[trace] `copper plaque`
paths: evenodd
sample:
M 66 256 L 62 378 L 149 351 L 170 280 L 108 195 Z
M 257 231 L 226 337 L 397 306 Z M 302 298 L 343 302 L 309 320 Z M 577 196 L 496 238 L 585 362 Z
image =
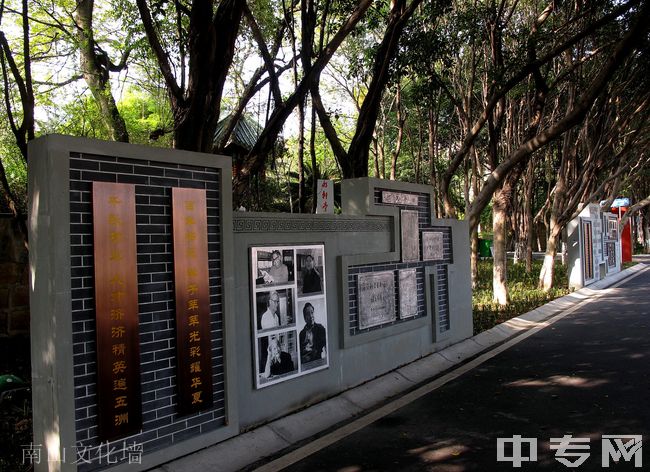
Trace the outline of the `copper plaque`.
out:
M 140 431 L 142 423 L 140 375 L 140 363 L 136 242 L 135 194 L 134 185 L 128 184 L 93 182 L 93 223 L 97 353 L 99 438 L 103 441 L 113 440 Z
M 179 414 L 188 414 L 211 407 L 213 403 L 210 315 L 210 302 L 208 260 L 206 191 L 199 189 L 172 188 L 172 205 L 176 310 L 177 354 L 178 368 L 177 377 Z

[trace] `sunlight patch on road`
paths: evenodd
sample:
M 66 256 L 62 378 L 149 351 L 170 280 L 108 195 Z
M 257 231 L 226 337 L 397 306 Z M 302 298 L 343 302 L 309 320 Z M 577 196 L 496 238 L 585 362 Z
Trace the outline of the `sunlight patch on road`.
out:
M 600 386 L 609 383 L 609 381 L 605 379 L 592 379 L 583 377 L 554 375 L 544 379 L 523 379 L 512 382 L 506 383 L 505 386 L 510 387 L 532 387 L 555 386 L 583 388 L 591 388 Z
M 419 456 L 420 459 L 426 462 L 441 462 L 453 459 L 470 450 L 468 446 L 457 444 L 459 445 L 453 445 L 432 449 L 432 446 L 426 446 L 409 450 L 408 453 Z

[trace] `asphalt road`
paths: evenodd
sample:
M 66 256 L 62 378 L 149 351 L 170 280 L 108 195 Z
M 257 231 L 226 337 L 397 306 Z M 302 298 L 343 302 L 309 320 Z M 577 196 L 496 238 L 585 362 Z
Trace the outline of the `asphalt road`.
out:
M 621 455 L 617 463 L 610 459 L 610 469 L 602 469 L 603 435 L 642 435 L 644 441 L 650 441 L 650 269 L 610 291 L 606 295 L 579 308 L 574 312 L 455 380 L 388 416 L 285 469 L 289 471 L 446 471 L 450 472 L 473 471 L 540 470 L 545 471 L 578 470 L 644 470 L 634 467 L 636 455 L 629 462 Z M 516 435 L 537 440 L 537 460 L 522 462 L 520 468 L 515 468 L 512 461 L 497 461 L 497 438 L 511 438 Z M 588 449 L 564 451 L 570 453 L 590 453 L 582 464 L 572 470 L 558 461 L 549 441 L 567 435 L 577 438 L 589 438 Z M 650 469 L 650 442 L 641 456 L 646 469 Z M 511 443 L 504 450 L 504 457 L 514 457 Z M 522 457 L 530 456 L 528 445 L 523 445 Z M 580 456 L 560 456 L 574 463 Z

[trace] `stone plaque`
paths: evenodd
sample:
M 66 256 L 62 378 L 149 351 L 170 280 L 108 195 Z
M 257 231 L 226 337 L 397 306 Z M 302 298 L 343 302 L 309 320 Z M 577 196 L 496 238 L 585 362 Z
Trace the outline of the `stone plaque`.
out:
M 386 272 L 367 273 L 359 274 L 357 286 L 358 298 L 358 317 L 359 329 L 363 329 L 394 321 L 396 319 L 395 308 L 395 288 L 394 275 L 392 271 L 384 271 Z
M 416 316 L 418 313 L 417 290 L 417 272 L 415 268 L 399 270 L 399 313 L 400 319 L 403 319 Z
M 176 309 L 177 367 L 178 407 L 180 414 L 189 414 L 211 407 L 213 403 L 210 318 L 210 307 L 207 230 L 206 191 L 202 189 L 172 188 L 172 212 L 174 255 L 174 270 Z
M 422 257 L 424 261 L 437 260 L 444 259 L 443 241 L 444 239 L 442 232 L 427 231 L 422 233 Z
M 388 191 L 382 191 L 382 203 L 387 204 L 418 206 L 418 195 L 405 193 L 396 192 Z
M 419 261 L 420 257 L 419 250 L 419 237 L 418 212 L 413 210 L 401 210 L 401 240 L 402 262 L 410 262 Z
M 140 372 L 140 360 L 138 296 L 136 242 L 135 185 L 100 182 L 93 182 L 92 189 L 96 324 L 97 358 L 97 381 L 99 437 L 102 441 L 114 440 L 140 431 L 142 425 Z

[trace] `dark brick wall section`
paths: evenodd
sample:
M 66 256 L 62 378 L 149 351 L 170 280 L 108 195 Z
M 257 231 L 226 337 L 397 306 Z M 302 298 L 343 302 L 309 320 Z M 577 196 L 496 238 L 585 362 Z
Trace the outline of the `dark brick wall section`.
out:
M 412 263 L 389 263 L 373 264 L 361 266 L 353 266 L 348 269 L 349 310 L 350 334 L 355 335 L 379 329 L 396 324 L 408 322 L 421 317 L 426 316 L 425 302 L 424 275 L 424 270 L 425 264 L 421 262 L 414 262 Z M 358 329 L 358 307 L 357 290 L 358 274 L 362 273 L 371 272 L 390 271 L 394 272 L 395 287 L 395 291 L 394 295 L 395 299 L 396 320 L 392 322 L 364 329 Z M 404 319 L 399 319 L 399 302 L 398 298 L 399 276 L 398 269 L 416 268 L 417 288 L 418 312 L 417 316 Z
M 80 464 L 80 471 L 93 470 L 107 465 L 107 459 L 97 455 L 100 445 L 97 434 L 94 285 L 91 181 L 104 181 L 135 184 L 136 196 L 137 247 L 143 427 L 141 433 L 104 447 L 103 453 L 111 452 L 111 460 L 125 460 L 124 445 L 142 444 L 143 455 L 221 427 L 225 424 L 222 287 L 219 200 L 219 169 L 92 155 L 74 154 L 70 155 L 70 216 L 72 304 L 77 450 L 88 450 L 88 455 L 95 458 L 92 464 Z M 201 188 L 207 190 L 208 236 L 214 399 L 214 407 L 201 413 L 183 417 L 177 415 L 175 378 L 176 372 L 175 308 L 173 280 L 173 244 L 171 228 L 171 187 Z
M 448 302 L 449 298 L 448 275 L 448 266 L 445 264 L 441 264 L 437 266 L 436 276 L 437 278 L 437 293 L 433 295 L 437 297 L 438 307 L 439 330 L 441 334 L 451 329 L 450 320 L 449 304 Z
M 439 231 L 443 233 L 443 241 L 444 259 L 440 261 L 434 261 L 403 263 L 382 263 L 357 266 L 349 266 L 348 271 L 349 319 L 350 332 L 352 336 L 400 323 L 407 323 L 411 320 L 426 316 L 425 281 L 425 267 L 433 265 L 437 267 L 436 273 L 438 293 L 434 295 L 438 298 L 438 315 L 441 332 L 449 330 L 450 326 L 448 300 L 447 264 L 453 263 L 453 254 L 451 228 L 446 226 L 432 226 L 430 198 L 428 194 L 402 191 L 398 192 L 418 195 L 418 206 L 386 204 L 381 203 L 381 191 L 392 189 L 375 188 L 373 199 L 376 205 L 396 207 L 400 209 L 417 210 L 419 215 L 419 231 L 426 230 Z M 395 303 L 397 319 L 392 322 L 364 329 L 358 329 L 358 309 L 357 288 L 358 274 L 368 272 L 378 272 L 392 270 L 395 277 Z M 417 286 L 418 316 L 404 319 L 399 319 L 398 286 L 399 288 L 398 269 L 417 268 Z
M 397 191 L 393 189 L 375 188 L 374 195 L 374 203 L 381 206 L 388 206 L 395 207 L 406 210 L 417 210 L 419 214 L 419 224 L 420 228 L 427 227 L 431 224 L 431 218 L 432 212 L 429 198 L 429 194 L 404 191 Z M 381 200 L 382 191 L 389 191 L 398 193 L 409 194 L 418 196 L 418 206 L 416 207 L 408 205 L 384 204 Z

